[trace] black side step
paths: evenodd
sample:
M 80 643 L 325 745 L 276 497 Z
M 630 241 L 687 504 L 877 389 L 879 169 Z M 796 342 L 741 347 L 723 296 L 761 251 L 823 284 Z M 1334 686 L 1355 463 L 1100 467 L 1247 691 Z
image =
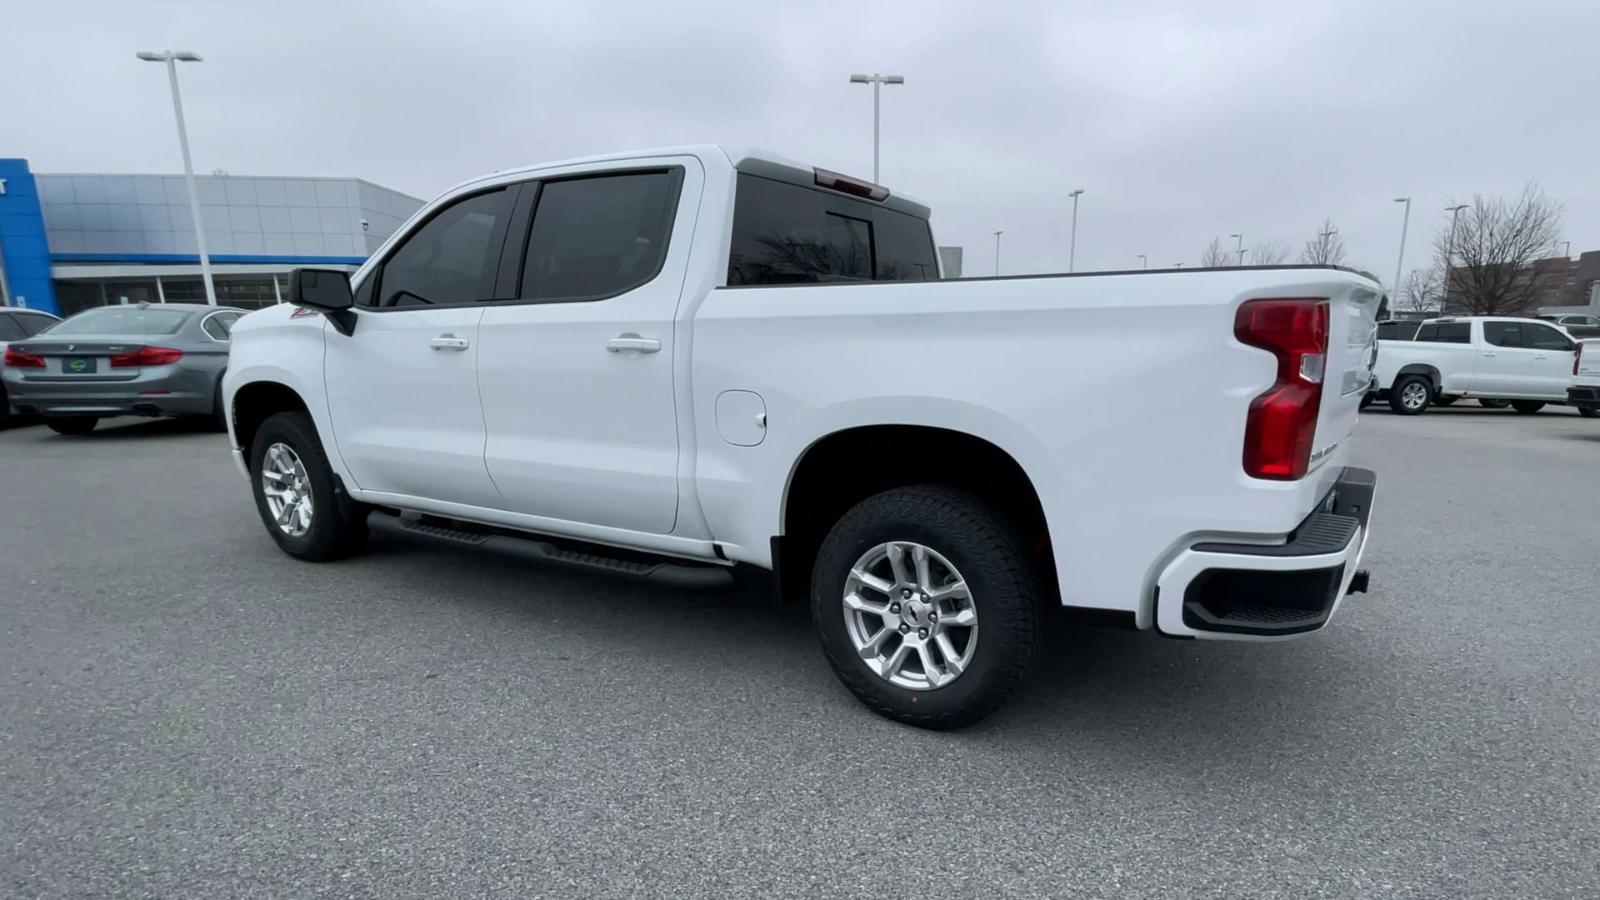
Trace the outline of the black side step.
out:
M 506 533 L 470 531 L 428 521 L 377 511 L 368 517 L 369 529 L 382 534 L 442 546 L 482 549 L 531 560 L 631 577 L 674 586 L 703 588 L 727 586 L 732 583 L 732 573 L 728 567 L 656 560 L 648 561 L 611 556 L 588 548 L 580 549 L 531 536 L 525 537 Z

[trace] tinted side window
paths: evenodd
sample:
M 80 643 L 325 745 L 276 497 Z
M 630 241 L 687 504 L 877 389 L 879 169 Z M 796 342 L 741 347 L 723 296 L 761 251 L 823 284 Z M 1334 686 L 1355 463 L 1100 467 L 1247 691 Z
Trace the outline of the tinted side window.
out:
M 528 240 L 519 296 L 525 299 L 552 300 L 599 299 L 618 295 L 651 281 L 664 262 L 677 203 L 679 178 L 677 171 L 656 171 L 581 178 L 543 183 L 540 189 Z
M 37 334 L 54 324 L 57 320 L 45 315 L 22 313 L 13 313 L 12 317 L 21 328 L 25 335 L 32 336 Z
M 1377 337 L 1381 340 L 1410 340 L 1414 339 L 1419 329 L 1420 323 L 1413 321 L 1390 321 L 1380 323 L 1377 327 Z
M 378 307 L 471 303 L 492 297 L 506 221 L 509 215 L 511 192 L 504 188 L 459 200 L 440 211 L 415 231 L 388 257 L 378 275 Z
M 931 233 L 927 221 L 862 200 L 742 173 L 738 178 L 730 256 L 728 285 L 750 285 L 937 278 L 938 271 Z
M 217 341 L 224 341 L 228 340 L 228 334 L 225 328 L 220 324 L 220 317 L 213 316 L 206 319 L 202 324 L 202 328 L 208 336 Z
M 1415 338 L 1416 341 L 1433 341 L 1437 340 L 1438 325 L 1434 324 L 1425 324 L 1420 326 L 1417 334 Z
M 1525 345 L 1534 349 L 1544 350 L 1569 351 L 1573 349 L 1573 343 L 1556 329 L 1547 326 L 1530 323 L 1523 324 L 1523 332 Z
M 1495 346 L 1511 348 L 1524 346 L 1522 328 L 1521 323 L 1489 321 L 1484 323 L 1485 341 Z
M 12 315 L 0 314 L 0 341 L 8 341 L 19 340 L 27 336 L 22 329 L 21 325 L 17 323 Z
M 1465 344 L 1470 343 L 1470 323 L 1454 323 L 1440 324 L 1435 339 L 1440 342 L 1456 343 Z

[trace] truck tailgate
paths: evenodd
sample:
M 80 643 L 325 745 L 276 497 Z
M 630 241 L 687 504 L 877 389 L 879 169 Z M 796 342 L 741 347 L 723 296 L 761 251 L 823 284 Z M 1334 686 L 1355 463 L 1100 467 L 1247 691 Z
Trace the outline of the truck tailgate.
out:
M 1347 447 L 1357 421 L 1360 402 L 1370 383 L 1377 350 L 1376 325 L 1382 295 L 1375 289 L 1353 284 L 1346 284 L 1329 294 L 1329 332 L 1322 394 L 1309 471 L 1313 473 Z

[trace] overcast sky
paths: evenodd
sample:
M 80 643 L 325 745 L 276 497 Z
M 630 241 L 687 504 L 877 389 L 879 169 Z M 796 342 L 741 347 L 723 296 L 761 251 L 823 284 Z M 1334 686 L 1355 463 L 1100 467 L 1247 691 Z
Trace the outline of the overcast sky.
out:
M 965 245 L 967 274 L 993 272 L 995 229 L 1005 230 L 1001 263 L 1006 274 L 1066 269 L 1072 188 L 1084 188 L 1078 234 L 1078 270 L 1168 265 L 1195 265 L 1211 237 L 1243 231 L 1247 247 L 1265 238 L 1301 245 L 1330 216 L 1350 246 L 1350 263 L 1392 280 L 1401 225 L 1400 194 L 1415 197 L 1406 266 L 1422 263 L 1448 200 L 1517 192 L 1530 179 L 1563 204 L 1572 252 L 1600 248 L 1599 2 L 1376 1 L 1199 3 L 1188 0 L 943 4 L 928 2 L 468 2 L 76 3 L 9 1 L 0 20 L 7 37 L 0 61 L 0 156 L 25 156 L 39 172 L 172 172 L 181 168 L 163 69 L 134 59 L 137 49 L 195 49 L 207 61 L 180 69 L 196 170 L 248 174 L 357 176 L 425 198 L 481 172 L 553 159 L 648 146 L 709 142 L 769 148 L 789 157 L 863 176 L 871 176 L 871 88 L 846 82 L 851 71 L 903 73 L 907 84 L 883 89 L 883 182 L 931 204 L 939 243 Z

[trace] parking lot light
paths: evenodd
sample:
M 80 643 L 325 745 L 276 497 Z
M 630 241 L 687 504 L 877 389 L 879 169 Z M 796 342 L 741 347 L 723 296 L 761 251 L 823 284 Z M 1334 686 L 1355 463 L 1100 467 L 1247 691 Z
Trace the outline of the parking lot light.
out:
M 138 51 L 136 57 L 143 61 L 164 63 L 167 68 L 184 168 L 184 172 L 196 239 L 200 266 L 208 304 L 216 306 L 217 302 L 200 206 L 198 199 L 176 71 L 176 62 L 203 62 L 201 56 L 191 51 Z

